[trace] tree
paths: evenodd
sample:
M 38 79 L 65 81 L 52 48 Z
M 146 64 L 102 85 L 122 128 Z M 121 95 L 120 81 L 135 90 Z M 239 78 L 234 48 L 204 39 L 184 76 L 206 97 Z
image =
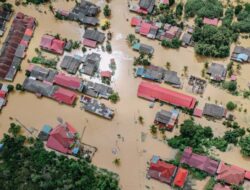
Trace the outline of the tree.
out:
M 150 131 L 152 135 L 156 135 L 157 131 L 157 127 L 155 125 L 151 125 L 150 127 Z
M 226 106 L 228 110 L 232 111 L 233 110 L 237 107 L 237 104 L 236 104 L 231 101 L 229 101 Z
M 183 67 L 184 75 L 187 75 L 188 70 L 188 66 L 185 66 Z
M 137 40 L 134 34 L 129 34 L 126 39 L 127 43 L 128 41 L 129 46 L 131 46 L 135 43 L 136 43 Z
M 120 166 L 121 165 L 121 161 L 120 158 L 115 158 L 113 162 L 116 166 Z
M 106 51 L 110 53 L 111 51 L 112 53 L 112 47 L 109 41 L 108 43 L 107 41 L 106 46 Z
M 12 92 L 14 90 L 14 86 L 10 84 L 7 86 L 8 92 Z
M 110 10 L 109 5 L 105 5 L 103 9 L 103 13 L 105 17 L 110 17 L 111 15 L 111 8 Z
M 144 123 L 144 118 L 141 116 L 139 116 L 138 119 L 141 125 L 142 124 Z
M 238 15 L 241 11 L 243 9 L 242 5 L 237 5 L 235 8 L 235 15 Z
M 183 12 L 183 4 L 182 3 L 178 3 L 178 5 L 176 7 L 176 15 L 177 17 L 181 17 Z
M 24 91 L 24 89 L 22 85 L 18 83 L 17 85 L 16 83 L 16 90 L 19 91 Z
M 16 136 L 20 133 L 21 129 L 21 127 L 20 126 L 15 124 L 16 123 L 12 123 L 11 122 L 10 127 L 8 131 L 10 133 L 14 136 Z
M 241 148 L 241 153 L 245 156 L 250 157 L 250 135 L 249 135 L 245 137 L 240 140 L 239 144 Z
M 113 92 L 109 97 L 109 100 L 113 103 L 117 103 L 120 99 L 119 94 L 117 92 Z
M 166 62 L 166 66 L 167 70 L 170 70 L 171 67 L 171 63 L 170 62 Z
M 237 83 L 234 81 L 230 81 L 229 84 L 228 89 L 231 93 L 232 92 L 236 91 L 237 87 Z

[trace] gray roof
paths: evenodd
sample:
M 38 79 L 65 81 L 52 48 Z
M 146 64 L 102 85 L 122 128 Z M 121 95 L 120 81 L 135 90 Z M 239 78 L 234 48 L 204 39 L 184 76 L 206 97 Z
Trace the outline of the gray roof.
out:
M 85 81 L 84 87 L 85 85 L 84 92 L 85 94 L 93 97 L 102 97 L 107 99 L 113 92 L 113 89 L 110 87 L 106 85 L 92 82 L 90 81 Z
M 206 103 L 203 111 L 203 115 L 209 116 L 212 117 L 219 119 L 223 118 L 225 116 L 226 110 L 226 109 L 220 106 L 213 104 Z
M 153 11 L 155 3 L 155 0 L 140 0 L 139 2 L 139 6 L 142 8 L 147 10 L 149 14 L 150 13 Z
M 26 47 L 22 45 L 18 45 L 17 50 L 16 48 L 15 56 L 19 58 L 23 58 L 25 54 L 25 51 Z
M 154 48 L 152 46 L 144 44 L 141 43 L 139 48 L 139 52 L 149 54 L 153 54 L 154 52 Z
M 86 57 L 86 58 L 85 62 L 94 63 L 98 63 L 99 64 L 101 60 L 101 55 L 97 53 L 90 53 L 92 54 L 88 54 Z
M 105 38 L 105 34 L 101 32 L 100 32 L 97 30 L 87 29 L 84 34 L 83 37 L 84 38 L 91 40 L 96 41 L 100 43 L 104 42 Z
M 210 74 L 213 80 L 219 80 L 217 81 L 223 80 L 225 79 L 227 72 L 227 70 L 225 66 L 221 64 L 213 63 L 212 63 L 207 72 L 209 74 Z
M 90 25 L 95 26 L 98 24 L 99 24 L 99 19 L 98 19 L 94 17 L 91 17 L 85 16 L 81 18 L 79 18 L 79 20 L 82 24 L 86 24 Z
M 182 42 L 186 44 L 187 45 L 189 45 L 191 43 L 192 35 L 188 33 L 184 33 L 184 35 L 182 37 Z
M 75 57 L 69 56 L 65 56 L 62 61 L 60 65 L 61 68 L 65 70 L 69 73 L 72 74 L 76 74 L 77 71 L 81 63 L 79 60 L 74 58 Z
M 36 65 L 32 68 L 30 75 L 30 76 L 42 81 L 44 80 L 47 81 L 52 82 L 55 76 L 58 72 L 55 70 L 50 69 L 46 68 Z
M 250 48 L 245 48 L 241 46 L 236 46 L 233 51 L 233 53 L 238 54 L 248 54 L 246 55 L 250 56 Z
M 166 70 L 165 72 L 164 79 L 165 82 L 170 84 L 177 85 L 181 85 L 181 83 L 180 79 L 177 74 L 177 72 L 173 71 Z
M 91 76 L 93 76 L 97 70 L 98 69 L 96 65 L 94 64 L 88 63 L 84 63 L 80 71 L 81 73 Z
M 23 83 L 23 86 L 25 90 L 42 95 L 42 96 L 51 97 L 55 91 L 58 87 L 56 86 L 51 85 L 47 83 L 46 83 L 36 80 L 28 78 L 26 78 Z
M 159 112 L 158 111 L 155 117 L 155 121 L 165 124 L 168 124 L 170 122 L 172 115 L 172 113 L 168 111 L 162 110 Z
M 2 98 L 0 98 L 0 111 L 5 104 L 6 104 L 6 100 Z

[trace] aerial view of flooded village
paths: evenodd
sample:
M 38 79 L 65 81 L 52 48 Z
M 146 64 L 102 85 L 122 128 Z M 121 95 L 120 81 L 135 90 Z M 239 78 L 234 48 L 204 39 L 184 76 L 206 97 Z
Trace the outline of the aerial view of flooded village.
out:
M 0 0 L 0 190 L 250 190 L 250 6 L 250 0 Z

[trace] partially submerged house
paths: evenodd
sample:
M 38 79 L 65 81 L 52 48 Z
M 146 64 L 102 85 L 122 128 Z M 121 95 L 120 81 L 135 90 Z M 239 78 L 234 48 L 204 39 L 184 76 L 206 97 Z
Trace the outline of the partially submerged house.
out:
M 103 43 L 105 39 L 105 34 L 101 32 L 100 32 L 97 30 L 92 29 L 89 29 L 85 30 L 85 32 L 83 36 L 83 45 L 89 47 L 94 48 L 96 47 L 98 43 Z
M 101 60 L 101 55 L 97 53 L 90 53 L 92 54 L 85 55 L 85 56 L 82 61 L 83 61 L 83 63 L 80 69 L 80 72 L 87 75 L 92 76 L 96 73 L 97 70 L 98 72 L 100 62 Z
M 204 17 L 203 20 L 203 24 L 207 25 L 218 26 L 219 20 L 218 18 L 210 18 Z
M 214 104 L 212 104 L 206 103 L 204 108 L 203 111 L 203 115 L 211 117 L 218 119 L 221 119 L 226 116 L 227 111 L 226 110 L 224 107 Z
M 159 85 L 148 82 L 142 81 L 144 82 L 141 82 L 138 88 L 137 95 L 139 97 L 144 98 L 151 101 L 156 101 L 156 100 L 167 103 L 172 104 L 172 105 L 184 108 L 191 110 L 195 108 L 196 102 L 197 102 L 195 98 L 188 95 L 183 94 L 160 86 Z
M 53 53 L 62 55 L 64 53 L 65 41 L 58 39 L 53 36 L 46 34 L 44 36 L 43 34 L 40 44 L 40 48 L 42 49 Z
M 59 73 L 55 70 L 46 68 L 36 65 L 32 64 L 30 64 L 28 70 L 30 73 L 30 77 L 34 78 L 41 81 L 46 81 L 52 83 L 54 79 L 54 77 Z
M 198 169 L 207 173 L 212 176 L 214 176 L 216 173 L 217 169 L 219 165 L 219 162 L 210 158 L 206 156 L 200 155 L 193 153 L 192 148 L 190 147 L 186 147 L 182 155 L 181 161 L 179 161 L 183 164 L 186 164 L 190 166 L 191 167 Z
M 72 149 L 73 145 L 76 141 L 77 137 L 77 133 L 75 129 L 68 123 L 64 123 L 66 124 L 60 124 L 51 131 L 46 145 L 47 147 L 62 153 L 67 154 L 72 154 Z
M 106 106 L 105 104 L 101 103 L 97 100 L 86 96 L 81 96 L 80 102 L 83 103 L 83 107 L 82 108 L 86 111 L 97 115 L 106 119 L 112 120 L 110 119 L 112 119 L 114 115 L 114 111 Z
M 227 74 L 227 70 L 225 66 L 221 64 L 216 63 L 212 63 L 208 69 L 207 73 L 210 75 L 211 80 L 218 81 L 218 82 L 226 80 L 225 79 Z
M 3 79 L 9 81 L 13 81 L 14 77 L 15 77 L 16 73 L 20 67 L 21 62 L 24 57 L 25 57 L 26 53 L 25 53 L 29 43 L 33 35 L 33 32 L 36 26 L 36 22 L 35 18 L 25 15 L 21 12 L 17 13 L 12 23 L 11 27 L 7 36 L 2 46 L 2 48 L 0 54 L 0 79 Z
M 186 33 L 184 33 L 181 39 L 182 43 L 183 48 L 184 47 L 191 46 L 193 42 L 192 39 L 192 34 Z
M 141 43 L 136 43 L 132 46 L 133 50 L 137 51 L 141 53 L 147 54 L 151 54 L 151 56 L 154 52 L 154 48 L 152 46 Z
M 179 114 L 179 110 L 174 109 L 170 111 L 168 111 L 162 110 L 158 112 L 157 113 L 155 117 L 154 123 L 157 125 L 159 125 L 160 129 L 164 129 L 169 130 L 171 131 L 177 123 Z
M 89 96 L 97 98 L 97 97 L 101 98 L 108 99 L 111 94 L 113 93 L 113 89 L 109 86 L 103 84 L 97 83 L 95 83 L 91 81 L 84 81 L 84 86 L 83 93 Z
M 177 72 L 168 70 L 165 70 L 164 77 L 164 82 L 176 88 L 181 88 L 182 86 L 182 82 L 181 84 L 180 76 L 179 78 Z
M 250 61 L 250 48 L 246 48 L 241 46 L 235 46 L 234 50 L 233 51 L 231 56 L 231 60 L 236 61 L 242 63 L 249 63 Z
M 184 187 L 185 183 L 187 180 L 188 174 L 188 170 L 182 168 L 178 168 L 178 169 L 177 173 L 173 182 L 173 185 L 177 187 L 182 188 Z
M 178 26 L 173 26 L 169 24 L 165 24 L 164 27 L 165 33 L 161 38 L 161 39 L 174 40 L 172 39 L 176 38 L 180 39 L 179 38 L 182 32 L 181 28 L 177 27 Z
M 7 104 L 7 98 L 9 90 L 8 91 L 8 86 L 9 85 L 5 84 L 0 83 L 0 111 L 1 111 L 3 107 Z
M 81 0 L 81 2 L 76 4 L 72 11 L 71 10 L 67 16 L 68 19 L 71 20 L 76 21 L 82 24 L 85 24 L 95 26 L 99 24 L 99 20 L 100 19 L 96 18 L 100 11 L 101 11 L 100 7 L 93 3 L 85 0 Z
M 163 161 L 157 156 L 153 156 L 152 160 L 151 158 L 150 166 L 148 170 L 147 175 L 150 178 L 152 178 L 167 184 L 171 185 L 174 179 L 174 177 L 177 171 L 177 166 L 176 166 L 172 164 L 167 163 Z
M 81 61 L 80 60 L 75 58 L 71 56 L 66 55 L 66 57 L 65 55 L 60 65 L 60 67 L 64 70 L 65 70 L 70 74 L 76 74 L 76 73 L 78 70 L 81 63 Z
M 3 36 L 5 31 L 6 22 L 10 21 L 10 19 L 12 15 L 13 11 L 8 9 L 6 9 L 3 5 L 5 4 L 1 4 L 0 9 L 0 36 Z
M 157 82 L 162 82 L 162 80 L 164 76 L 164 69 L 163 69 L 160 67 L 154 66 L 152 65 L 148 67 L 143 68 L 145 67 L 138 67 L 136 71 L 136 77 L 141 77 L 145 79 Z
M 223 181 L 228 184 L 233 185 L 238 185 L 243 184 L 246 171 L 243 169 L 236 166 L 227 164 L 221 161 L 217 171 L 217 175 L 216 179 L 222 181 Z

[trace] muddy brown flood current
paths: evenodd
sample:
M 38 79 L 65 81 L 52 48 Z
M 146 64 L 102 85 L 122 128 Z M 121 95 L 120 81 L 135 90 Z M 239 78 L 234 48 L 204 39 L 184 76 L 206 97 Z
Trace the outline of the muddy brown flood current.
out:
M 95 50 L 102 54 L 101 68 L 106 68 L 109 63 L 110 58 L 115 58 L 117 65 L 116 73 L 112 80 L 112 85 L 117 92 L 118 90 L 121 100 L 116 104 L 112 104 L 107 101 L 101 100 L 115 110 L 115 116 L 112 121 L 108 121 L 86 112 L 80 110 L 79 99 L 76 107 L 70 107 L 45 98 L 37 98 L 34 94 L 14 92 L 9 95 L 8 99 L 8 103 L 0 115 L 0 122 L 1 136 L 7 131 L 10 121 L 10 117 L 17 119 L 27 126 L 39 129 L 45 124 L 50 124 L 54 127 L 57 123 L 56 118 L 61 117 L 66 121 L 70 122 L 78 131 L 81 134 L 85 126 L 86 128 L 83 138 L 83 142 L 96 146 L 98 150 L 93 160 L 93 164 L 115 172 L 120 175 L 120 184 L 123 190 L 142 190 L 147 189 L 147 186 L 154 190 L 171 189 L 170 187 L 155 180 L 146 180 L 146 173 L 147 163 L 153 154 L 158 155 L 165 159 L 170 159 L 174 158 L 176 151 L 172 149 L 162 141 L 162 135 L 159 133 L 157 138 L 153 138 L 149 131 L 149 127 L 152 123 L 156 112 L 162 109 L 170 110 L 169 106 L 156 104 L 152 110 L 149 107 L 150 102 L 137 98 L 137 89 L 141 79 L 133 77 L 133 57 L 138 54 L 132 51 L 128 46 L 125 39 L 129 33 L 134 33 L 134 28 L 130 27 L 129 21 L 133 14 L 129 13 L 127 5 L 128 2 L 124 0 L 113 0 L 110 5 L 112 10 L 111 26 L 111 30 L 114 36 L 111 42 L 113 51 L 111 55 L 101 52 L 101 50 Z M 47 6 L 37 6 L 30 5 L 26 7 L 20 6 L 15 8 L 15 12 L 20 11 L 35 17 L 39 23 L 29 47 L 26 58 L 22 63 L 22 71 L 17 74 L 14 83 L 22 83 L 25 77 L 25 70 L 28 66 L 27 58 L 31 59 L 35 54 L 35 48 L 39 47 L 41 37 L 44 33 L 59 34 L 63 37 L 75 40 L 82 40 L 82 36 L 84 32 L 84 27 L 74 22 L 64 21 L 59 21 L 54 18 Z M 217 60 L 195 56 L 193 48 L 181 48 L 178 50 L 164 49 L 160 46 L 158 41 L 154 41 L 143 38 L 137 35 L 141 42 L 151 45 L 156 49 L 152 61 L 153 64 L 164 67 L 167 61 L 171 63 L 171 70 L 177 71 L 181 75 L 184 66 L 188 66 L 188 73 L 197 76 L 201 76 L 204 61 L 215 61 L 221 63 L 227 64 L 229 59 L 221 59 Z M 230 100 L 236 102 L 239 107 L 247 108 L 250 112 L 250 100 L 245 100 L 241 97 L 232 96 L 222 90 L 210 85 L 209 84 L 202 98 L 192 93 L 199 101 L 199 107 L 203 106 L 210 96 L 210 102 L 217 102 L 224 105 Z M 223 153 L 215 151 L 214 156 L 227 162 L 244 168 L 250 170 L 250 161 L 242 157 L 238 148 L 231 148 L 229 152 Z M 221 122 L 215 122 L 204 119 L 196 119 L 197 122 L 212 127 L 216 136 L 222 135 L 226 129 Z M 241 74 L 238 79 L 238 84 L 242 89 L 246 88 L 249 81 L 249 77 L 250 65 L 242 65 Z M 244 127 L 249 127 L 250 119 L 249 113 L 234 111 L 237 121 Z M 68 10 L 75 6 L 73 1 L 58 0 L 52 3 L 54 7 Z M 203 189 L 207 180 L 199 182 L 194 181 L 193 188 L 199 190 Z M 121 158 L 121 164 L 118 168 L 111 162 L 116 158 Z M 250 46 L 250 40 L 241 40 L 241 44 L 247 47 Z M 166 132 L 167 138 L 179 133 L 177 128 L 172 133 Z M 137 122 L 140 115 L 144 117 L 144 124 L 142 125 Z M 184 78 L 184 87 L 181 91 L 188 93 L 185 87 L 188 79 Z M 180 122 L 189 117 L 181 113 Z M 96 1 L 100 6 L 104 6 L 104 1 Z M 13 3 L 15 0 L 11 0 L 7 2 Z M 142 142 L 142 136 L 146 139 Z M 247 185 L 244 189 L 250 189 Z M 1 43 L 5 40 L 2 37 Z M 5 32 L 5 38 L 8 31 Z M 79 50 L 77 53 L 82 54 Z M 118 138 L 119 134 L 122 138 Z M 112 152 L 116 152 L 115 156 Z M 102 12 L 100 16 L 102 19 Z M 51 54 L 45 54 L 51 56 Z

